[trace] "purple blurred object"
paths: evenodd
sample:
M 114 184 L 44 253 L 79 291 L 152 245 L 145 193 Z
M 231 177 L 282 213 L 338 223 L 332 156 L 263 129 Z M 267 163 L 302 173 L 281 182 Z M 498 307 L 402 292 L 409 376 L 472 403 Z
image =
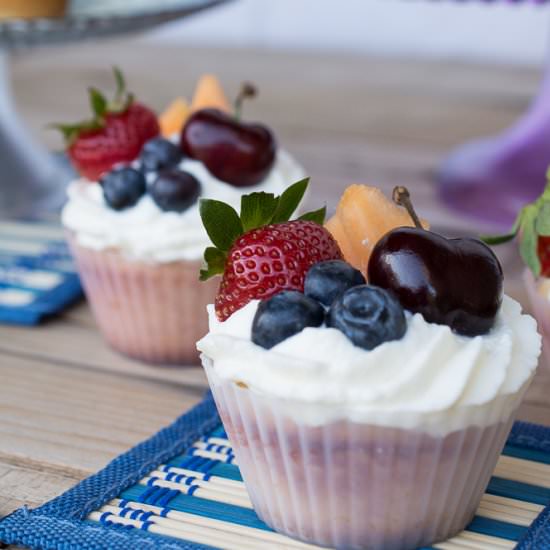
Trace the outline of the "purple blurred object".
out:
M 441 195 L 448 206 L 463 213 L 501 229 L 510 227 L 521 207 L 537 198 L 542 192 L 546 183 L 546 171 L 550 163 L 550 71 L 548 71 L 539 94 L 529 110 L 513 127 L 501 134 L 491 138 L 480 139 L 461 146 L 445 160 L 438 175 Z

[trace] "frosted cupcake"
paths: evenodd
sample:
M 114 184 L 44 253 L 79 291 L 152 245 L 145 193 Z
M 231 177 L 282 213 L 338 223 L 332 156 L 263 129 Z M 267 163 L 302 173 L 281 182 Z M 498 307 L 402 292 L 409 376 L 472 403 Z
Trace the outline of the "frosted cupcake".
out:
M 329 226 L 349 227 L 352 218 L 367 219 L 369 211 L 385 212 L 386 233 L 374 244 L 361 239 L 369 250 L 361 252 L 354 231 L 348 230 L 341 246 L 355 251 L 352 262 L 367 260 L 364 274 L 345 260 L 329 231 L 309 220 L 271 224 L 237 237 L 225 260 L 223 279 L 215 304 L 209 307 L 210 331 L 198 344 L 213 393 L 257 514 L 274 529 L 302 540 L 332 547 L 383 550 L 407 550 L 445 540 L 462 530 L 473 516 L 509 432 L 517 407 L 534 373 L 541 343 L 533 318 L 522 314 L 518 303 L 502 294 L 502 271 L 494 254 L 481 242 L 469 239 L 448 240 L 418 226 L 391 228 L 394 219 L 401 225 L 404 211 L 368 187 L 353 186 Z M 344 206 L 353 197 L 354 210 Z M 476 273 L 476 281 L 469 280 L 468 273 Z
M 542 366 L 550 370 L 550 183 L 549 183 L 541 196 L 534 202 L 522 208 L 512 229 L 508 234 L 499 236 L 485 237 L 486 241 L 493 244 L 498 244 L 510 241 L 517 237 L 522 258 L 527 266 L 523 275 L 526 288 L 533 313 L 538 322 L 543 339 Z M 550 169 L 546 177 L 550 181 Z
M 113 348 L 127 355 L 150 363 L 177 364 L 198 362 L 195 341 L 207 330 L 206 304 L 213 300 L 218 282 L 199 283 L 198 276 L 203 250 L 210 240 L 200 221 L 199 201 L 202 196 L 219 200 L 238 206 L 243 187 L 264 192 L 281 192 L 289 180 L 301 178 L 302 170 L 286 152 L 278 148 L 271 132 L 263 126 L 243 124 L 227 112 L 227 103 L 217 81 L 210 76 L 200 82 L 191 108 L 178 99 L 158 121 L 154 113 L 125 92 L 122 75 L 116 70 L 118 86 L 114 101 L 109 102 L 95 89 L 90 90 L 95 119 L 78 125 L 61 127 L 67 139 L 69 156 L 82 177 L 69 185 L 69 199 L 62 213 L 62 218 L 87 296 L 103 336 Z M 214 108 L 197 108 L 209 102 Z M 209 140 L 209 146 L 204 146 L 203 139 Z

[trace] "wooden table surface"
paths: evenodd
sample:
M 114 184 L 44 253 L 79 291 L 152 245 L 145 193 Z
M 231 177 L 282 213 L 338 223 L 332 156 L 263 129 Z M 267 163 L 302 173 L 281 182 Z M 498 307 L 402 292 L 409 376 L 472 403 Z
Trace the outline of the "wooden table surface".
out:
M 218 73 L 232 95 L 244 78 L 257 82 L 261 97 L 246 107 L 248 117 L 261 119 L 273 127 L 282 143 L 306 166 L 314 185 L 314 202 L 326 201 L 330 209 L 343 189 L 351 182 L 374 183 L 389 191 L 396 183 L 409 185 L 421 213 L 443 232 L 457 235 L 476 231 L 477 225 L 446 210 L 438 201 L 433 174 L 449 149 L 465 140 L 504 129 L 527 107 L 538 86 L 539 74 L 533 69 L 441 62 L 384 59 L 348 56 L 239 50 L 211 50 L 149 45 L 126 41 L 29 52 L 15 59 L 13 64 L 17 102 L 30 127 L 48 146 L 59 146 L 58 137 L 42 129 L 47 122 L 79 119 L 86 113 L 87 103 L 84 92 L 86 85 L 110 86 L 109 67 L 115 63 L 124 69 L 131 87 L 143 100 L 159 110 L 177 94 L 190 95 L 197 76 L 206 71 Z M 152 368 L 121 357 L 104 346 L 87 306 L 83 303 L 36 329 L 0 325 L 0 518 L 23 504 L 35 506 L 69 488 L 133 445 L 150 436 L 197 402 L 207 386 L 200 368 Z M 550 376 L 539 373 L 520 412 L 520 419 L 550 424 Z M 498 250 L 506 271 L 508 291 L 520 300 L 524 298 L 519 276 L 521 269 L 514 246 Z

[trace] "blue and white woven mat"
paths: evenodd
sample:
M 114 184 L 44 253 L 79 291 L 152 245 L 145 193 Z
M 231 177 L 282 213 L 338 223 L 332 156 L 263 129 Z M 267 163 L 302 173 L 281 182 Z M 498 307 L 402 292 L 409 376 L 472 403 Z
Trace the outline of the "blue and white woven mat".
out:
M 35 325 L 46 317 L 59 312 L 82 296 L 82 289 L 63 235 L 63 230 L 59 225 L 40 223 L 5 222 L 0 222 L 0 322 L 30 325 Z
M 273 532 L 257 517 L 252 508 L 231 448 L 222 427 L 212 399 L 209 393 L 202 402 L 171 425 L 128 452 L 118 457 L 103 470 L 82 482 L 64 494 L 35 510 L 21 509 L 0 521 L 0 541 L 42 549 L 101 549 L 126 550 L 130 548 L 170 550 L 217 548 L 236 550 L 272 548 L 306 549 L 316 547 L 295 541 Z M 453 539 L 433 547 L 448 550 L 496 550 L 516 547 L 522 550 L 550 550 L 550 429 L 523 423 L 516 423 L 475 518 L 465 531 Z

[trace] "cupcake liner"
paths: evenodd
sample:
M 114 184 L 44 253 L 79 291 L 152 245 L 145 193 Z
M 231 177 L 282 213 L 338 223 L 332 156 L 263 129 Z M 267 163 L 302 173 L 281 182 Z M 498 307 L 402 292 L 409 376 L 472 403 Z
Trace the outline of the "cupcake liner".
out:
M 550 301 L 538 292 L 538 281 L 534 276 L 530 270 L 526 269 L 523 275 L 524 282 L 527 292 L 533 315 L 537 321 L 539 331 L 542 336 L 542 352 L 539 365 L 545 369 L 550 370 Z
M 255 509 L 259 516 L 275 530 L 307 542 L 339 548 L 382 550 L 406 550 L 448 539 L 462 530 L 472 519 L 504 445 L 513 421 L 513 416 L 525 387 L 514 399 L 495 402 L 491 417 L 501 420 L 488 426 L 471 425 L 444 435 L 434 435 L 420 429 L 405 429 L 355 422 L 344 419 L 321 425 L 312 425 L 299 422 L 302 417 L 289 414 L 288 402 L 257 393 L 247 387 L 220 378 L 208 358 L 203 357 L 203 362 L 220 415 L 237 457 L 238 463 Z
M 79 246 L 71 234 L 68 240 L 79 271 L 86 295 L 103 336 L 114 349 L 126 355 L 149 363 L 160 364 L 197 364 L 199 360 L 195 344 L 208 330 L 206 305 L 213 302 L 217 288 L 216 281 L 200 282 L 198 277 L 201 263 L 197 261 L 181 261 L 165 263 L 149 263 L 127 259 L 115 249 L 98 251 Z

